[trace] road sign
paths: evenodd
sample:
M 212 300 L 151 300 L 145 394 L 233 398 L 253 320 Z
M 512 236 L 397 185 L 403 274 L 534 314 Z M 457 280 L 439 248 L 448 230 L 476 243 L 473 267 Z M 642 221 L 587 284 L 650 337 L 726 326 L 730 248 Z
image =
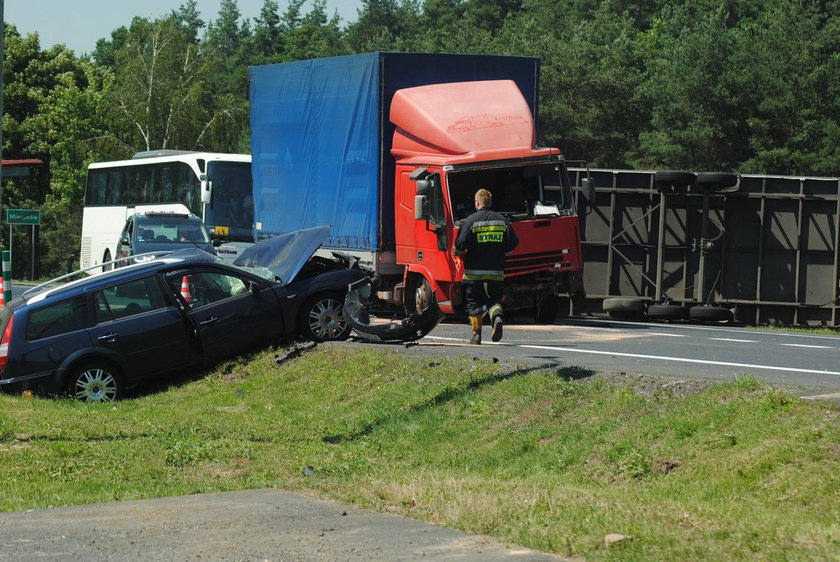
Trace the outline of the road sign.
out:
M 11 225 L 40 225 L 40 210 L 26 209 L 7 209 L 6 222 Z

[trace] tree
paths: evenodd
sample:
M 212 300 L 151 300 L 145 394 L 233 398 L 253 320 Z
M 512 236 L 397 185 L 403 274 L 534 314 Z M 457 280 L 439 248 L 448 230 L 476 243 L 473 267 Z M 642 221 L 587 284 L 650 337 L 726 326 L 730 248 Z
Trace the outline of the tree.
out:
M 133 21 L 125 44 L 117 54 L 118 73 L 111 92 L 114 106 L 121 123 L 132 132 L 132 136 L 126 139 L 126 144 L 149 150 L 163 148 L 193 148 L 202 130 L 210 119 L 205 108 L 199 102 L 203 88 L 206 66 L 195 45 L 191 41 L 188 33 L 172 15 L 154 22 L 136 17 Z

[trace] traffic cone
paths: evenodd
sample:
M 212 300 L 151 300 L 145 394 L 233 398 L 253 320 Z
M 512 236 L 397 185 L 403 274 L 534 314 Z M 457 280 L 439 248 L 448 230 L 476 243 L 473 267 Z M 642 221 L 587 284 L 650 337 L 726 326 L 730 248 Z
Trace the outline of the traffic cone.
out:
M 181 296 L 187 302 L 191 302 L 192 298 L 190 291 L 188 276 L 184 274 L 182 281 L 180 292 Z
M 0 307 L 4 307 L 6 303 L 5 300 L 5 283 L 4 279 L 1 274 L 0 277 Z

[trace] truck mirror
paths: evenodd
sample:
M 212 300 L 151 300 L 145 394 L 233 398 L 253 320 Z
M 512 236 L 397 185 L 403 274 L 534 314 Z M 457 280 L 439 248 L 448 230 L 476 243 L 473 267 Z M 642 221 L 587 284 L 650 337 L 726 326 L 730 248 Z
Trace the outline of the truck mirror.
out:
M 596 192 L 595 191 L 595 186 L 593 178 L 588 177 L 581 180 L 582 193 L 584 198 L 591 203 L 594 201 Z
M 430 180 L 417 180 L 416 185 L 416 191 L 417 195 L 427 195 L 430 187 Z
M 206 174 L 201 174 L 199 180 L 200 178 L 200 182 L 201 204 L 211 204 L 212 198 L 212 182 L 208 178 Z
M 416 220 L 421 220 L 425 219 L 427 215 L 426 210 L 426 204 L 427 200 L 425 195 L 416 195 L 414 207 L 415 217 Z

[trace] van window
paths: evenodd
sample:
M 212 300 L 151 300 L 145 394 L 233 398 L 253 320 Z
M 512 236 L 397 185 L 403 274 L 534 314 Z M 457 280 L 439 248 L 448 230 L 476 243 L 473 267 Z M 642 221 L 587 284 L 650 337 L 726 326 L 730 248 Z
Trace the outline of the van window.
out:
M 35 309 L 30 312 L 26 333 L 29 340 L 35 340 L 70 332 L 86 328 L 87 322 L 85 300 L 83 296 L 64 300 Z
M 165 307 L 165 302 L 154 276 L 149 276 L 110 287 L 94 293 L 94 311 L 96 323 L 107 322 L 163 308 Z

